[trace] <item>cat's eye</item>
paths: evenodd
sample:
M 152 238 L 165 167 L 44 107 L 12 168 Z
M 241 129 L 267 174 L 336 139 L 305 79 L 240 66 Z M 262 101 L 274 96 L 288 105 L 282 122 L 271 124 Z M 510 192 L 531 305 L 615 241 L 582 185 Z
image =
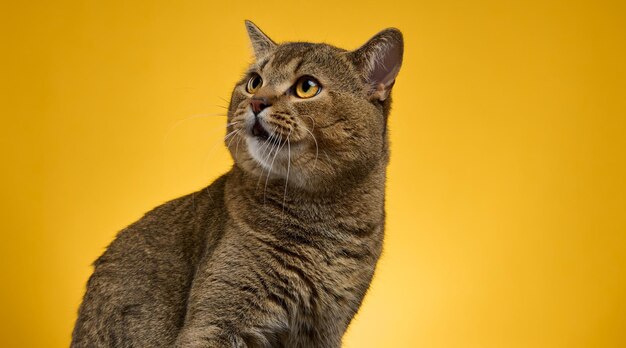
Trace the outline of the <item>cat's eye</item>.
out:
M 247 85 L 246 86 L 246 91 L 251 94 L 255 94 L 262 85 L 262 79 L 259 74 L 255 74 L 251 76 L 251 77 L 248 81 Z
M 296 82 L 295 87 L 295 94 L 300 98 L 304 99 L 313 97 L 318 94 L 321 90 L 321 86 L 318 81 L 314 78 L 310 76 L 303 76 Z

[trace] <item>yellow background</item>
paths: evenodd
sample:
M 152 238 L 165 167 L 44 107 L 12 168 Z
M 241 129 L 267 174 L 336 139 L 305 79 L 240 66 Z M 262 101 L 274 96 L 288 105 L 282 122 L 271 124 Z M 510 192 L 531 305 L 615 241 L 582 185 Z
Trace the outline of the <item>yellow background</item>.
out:
M 0 245 L 2 264 L 0 347 L 66 347 L 92 263 L 118 231 L 156 205 L 205 186 L 232 165 L 221 141 L 224 134 L 224 115 L 232 84 L 239 78 L 251 56 L 242 20 L 251 18 L 274 39 L 326 41 L 344 48 L 355 48 L 383 27 L 397 26 L 406 38 L 405 61 L 394 91 L 395 102 L 390 122 L 392 153 L 388 184 L 388 225 L 385 253 L 368 297 L 345 338 L 345 347 L 626 347 L 626 10 L 624 1 L 423 1 L 256 1 L 64 1 L 0 5 L 2 45 L 1 66 L 2 239 Z

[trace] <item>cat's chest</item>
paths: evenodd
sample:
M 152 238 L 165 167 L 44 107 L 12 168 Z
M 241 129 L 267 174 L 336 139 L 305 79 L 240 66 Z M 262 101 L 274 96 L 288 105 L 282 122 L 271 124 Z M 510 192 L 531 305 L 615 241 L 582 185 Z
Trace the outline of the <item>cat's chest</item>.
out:
M 336 316 L 336 312 L 350 313 L 358 307 L 370 282 L 380 251 L 381 240 L 377 240 L 376 236 L 364 237 L 344 236 L 338 237 L 343 231 L 325 230 L 326 235 L 310 235 L 311 232 L 297 226 L 285 227 L 279 230 L 268 230 L 234 224 L 230 224 L 227 235 L 232 237 L 243 257 L 251 263 L 247 266 L 258 276 L 265 277 L 268 293 L 275 295 L 287 305 L 289 312 L 297 318 Z M 335 234 L 334 238 L 328 237 Z

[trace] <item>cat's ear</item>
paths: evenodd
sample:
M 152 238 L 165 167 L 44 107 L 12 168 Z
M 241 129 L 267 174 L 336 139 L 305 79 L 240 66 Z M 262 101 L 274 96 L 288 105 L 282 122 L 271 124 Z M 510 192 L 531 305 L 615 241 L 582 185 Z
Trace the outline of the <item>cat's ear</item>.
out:
M 252 22 L 248 20 L 245 20 L 246 27 L 254 52 L 256 59 L 260 59 L 260 58 L 265 56 L 276 47 L 276 43 L 273 41 L 265 34 Z
M 402 34 L 398 29 L 392 28 L 388 28 L 378 33 L 362 46 L 356 50 L 349 53 L 350 57 L 362 74 L 367 83 L 371 85 L 370 98 L 383 101 L 388 98 L 396 78 L 401 66 L 403 54 L 403 38 Z

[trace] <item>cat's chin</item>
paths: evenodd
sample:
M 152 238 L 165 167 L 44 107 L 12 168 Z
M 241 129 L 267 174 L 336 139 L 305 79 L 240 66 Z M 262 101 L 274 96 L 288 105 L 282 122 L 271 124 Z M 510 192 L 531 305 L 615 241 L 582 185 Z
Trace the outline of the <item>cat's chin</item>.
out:
M 293 142 L 284 140 L 280 142 L 273 142 L 261 137 L 253 136 L 247 136 L 246 141 L 248 152 L 254 161 L 260 165 L 265 173 L 269 173 L 278 177 L 284 177 L 288 175 L 288 171 L 294 170 L 293 165 L 294 161 L 299 155 L 302 150 L 301 142 Z

